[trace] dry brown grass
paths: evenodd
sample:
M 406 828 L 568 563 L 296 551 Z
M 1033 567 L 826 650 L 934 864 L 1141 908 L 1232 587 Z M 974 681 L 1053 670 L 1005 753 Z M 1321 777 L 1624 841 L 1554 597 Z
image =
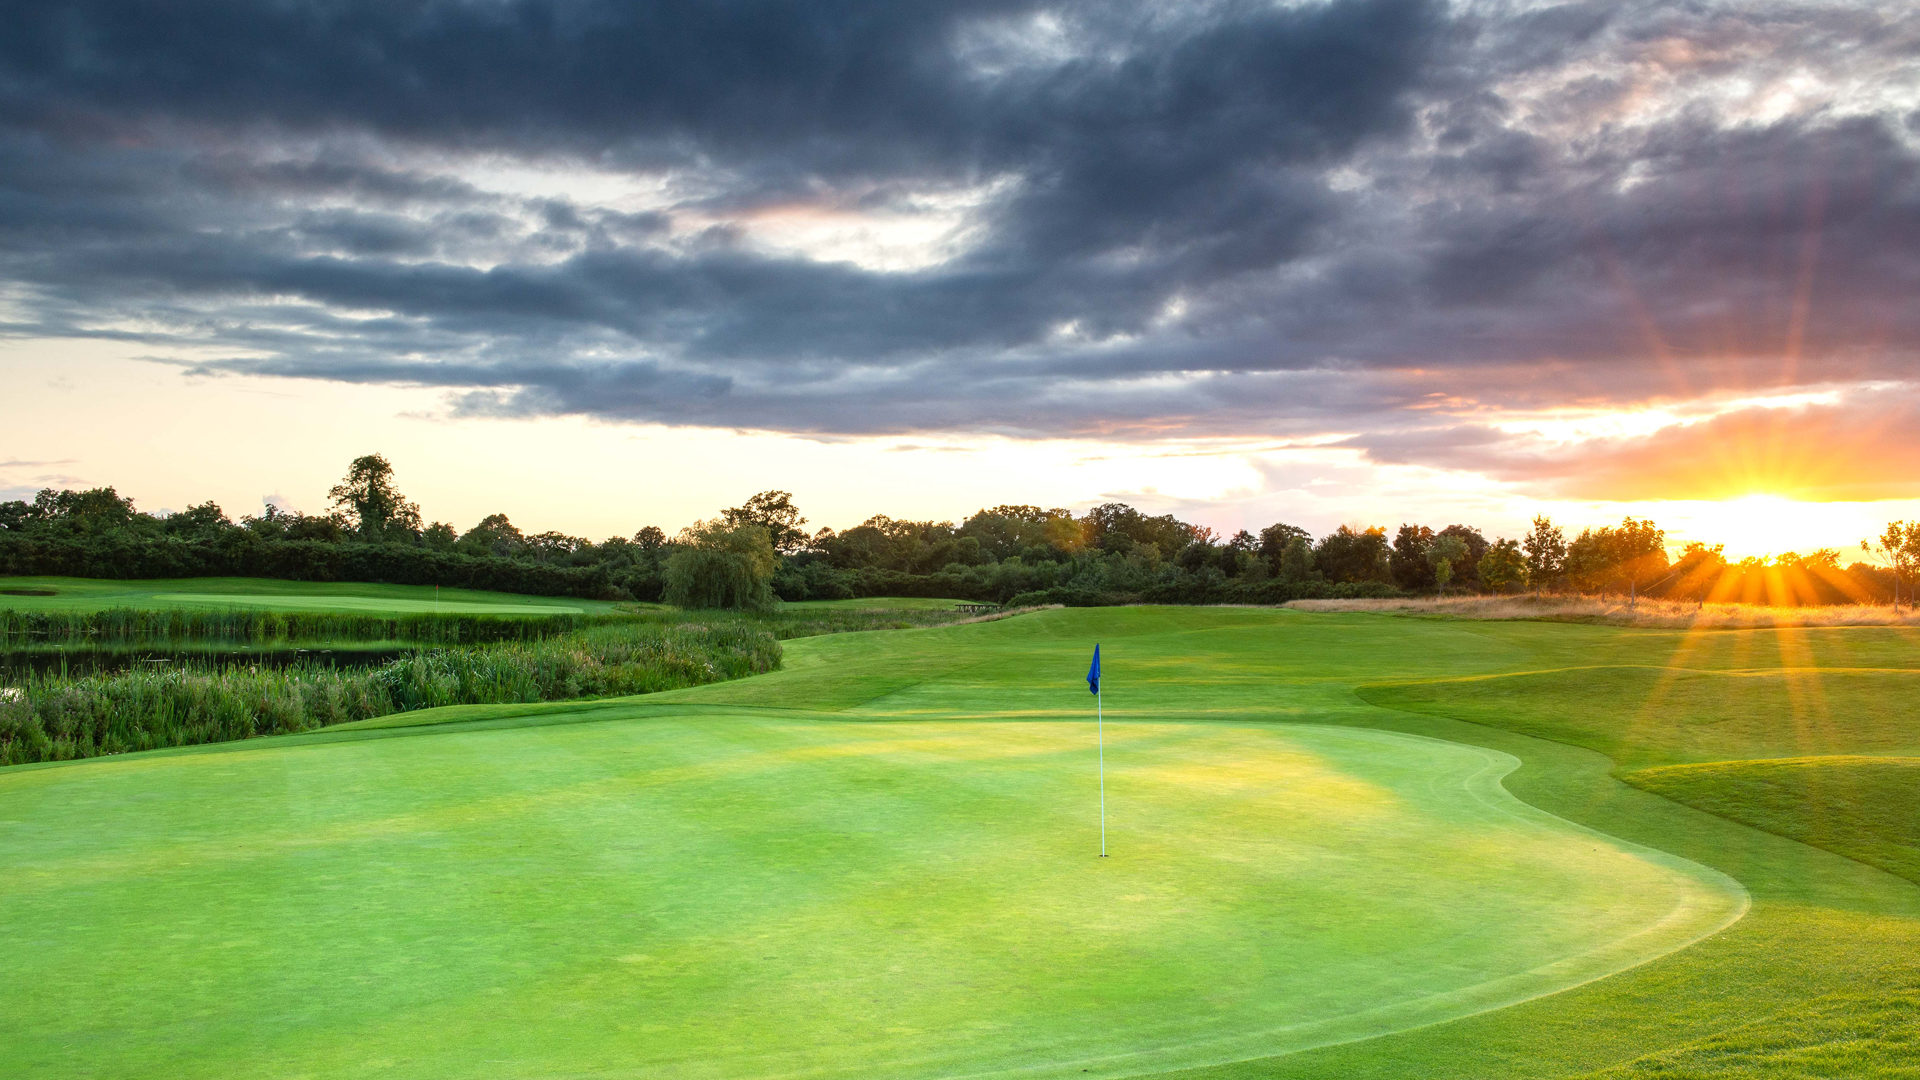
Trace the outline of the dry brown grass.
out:
M 1894 626 L 1920 625 L 1920 616 L 1905 606 L 1897 612 L 1886 605 L 1847 605 L 1794 607 L 1656 600 L 1642 597 L 1631 605 L 1626 596 L 1544 595 L 1525 594 L 1509 596 L 1463 596 L 1395 599 L 1297 600 L 1284 606 L 1300 610 L 1392 613 L 1472 619 L 1529 619 L 1668 628 L 1731 629 L 1782 627 Z

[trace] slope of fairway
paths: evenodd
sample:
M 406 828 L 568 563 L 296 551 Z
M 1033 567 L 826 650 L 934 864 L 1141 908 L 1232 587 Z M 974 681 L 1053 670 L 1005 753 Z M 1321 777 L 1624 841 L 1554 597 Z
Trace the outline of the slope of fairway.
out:
M 1366 687 L 1360 693 L 1370 702 L 1403 710 L 1455 717 L 1548 738 L 1568 739 L 1603 752 L 1627 767 L 1754 758 L 1848 754 L 1920 754 L 1920 716 L 1908 705 L 1916 685 L 1915 671 L 1892 668 L 1805 668 L 1713 671 L 1640 666 L 1583 666 L 1468 679 L 1446 679 Z
M 1732 761 L 1660 767 L 1627 774 L 1624 779 L 1638 787 L 1703 810 L 1846 856 L 1920 883 L 1920 758 L 1840 756 Z
M 611 602 L 562 597 L 547 597 L 451 588 L 421 586 L 349 582 L 312 582 L 249 578 L 200 578 L 129 581 L 56 577 L 0 577 L 0 607 L 22 610 L 88 611 L 109 608 L 164 608 L 213 609 L 243 607 L 288 611 L 345 611 L 369 613 L 565 614 L 611 610 Z
M 0 985 L 0 1074 L 15 1076 L 779 1076 L 1124 1075 L 1269 1056 L 1465 1016 L 1568 988 L 1672 952 L 1738 918 L 1747 897 L 1723 875 L 1577 826 L 1512 798 L 1500 782 L 1520 762 L 1502 750 L 1340 725 L 1371 715 L 1337 675 L 1367 668 L 1356 647 L 1387 645 L 1408 670 L 1471 670 L 1523 652 L 1471 634 L 1334 621 L 1276 612 L 1061 611 L 990 624 L 797 641 L 784 671 L 740 682 L 579 709 L 467 709 L 376 727 L 0 773 L 0 925 L 9 961 Z M 1110 859 L 1099 859 L 1090 699 L 1078 677 L 1096 635 L 1108 648 Z M 1333 648 L 1315 635 L 1345 625 L 1352 632 Z

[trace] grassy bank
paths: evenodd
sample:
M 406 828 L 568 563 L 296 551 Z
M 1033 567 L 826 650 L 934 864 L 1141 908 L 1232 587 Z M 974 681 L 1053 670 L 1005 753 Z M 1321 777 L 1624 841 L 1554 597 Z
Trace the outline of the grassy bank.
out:
M 430 645 L 450 645 L 536 640 L 629 618 L 615 614 L 507 614 L 429 613 L 393 614 L 313 611 L 279 611 L 263 608 L 204 609 L 124 608 L 37 611 L 0 608 L 0 651 L 56 647 L 169 646 L 232 644 L 262 645 L 353 642 L 387 642 Z
M 115 608 L 218 610 L 245 607 L 282 611 L 395 613 L 538 614 L 581 614 L 614 610 L 614 602 L 565 597 L 537 596 L 459 588 L 342 581 L 304 581 L 233 577 L 127 580 L 40 576 L 0 576 L 0 607 L 40 611 L 82 611 Z
M 1396 614 L 1491 620 L 1527 619 L 1667 629 L 1761 629 L 1802 627 L 1883 626 L 1920 626 L 1920 616 L 1911 605 L 1841 604 L 1818 606 L 1772 606 L 1754 603 L 1704 603 L 1631 597 L 1627 595 L 1542 594 L 1433 596 L 1380 599 L 1319 599 L 1291 601 L 1284 606 L 1303 611 Z

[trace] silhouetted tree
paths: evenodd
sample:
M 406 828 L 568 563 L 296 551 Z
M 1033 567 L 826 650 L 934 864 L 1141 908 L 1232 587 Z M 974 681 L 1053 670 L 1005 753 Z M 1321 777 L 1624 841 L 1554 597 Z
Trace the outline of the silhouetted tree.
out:
M 404 499 L 394 483 L 392 466 L 382 455 L 374 454 L 356 458 L 351 464 L 345 479 L 329 491 L 331 505 L 364 540 L 378 542 L 413 538 L 420 530 L 421 520 L 418 506 Z

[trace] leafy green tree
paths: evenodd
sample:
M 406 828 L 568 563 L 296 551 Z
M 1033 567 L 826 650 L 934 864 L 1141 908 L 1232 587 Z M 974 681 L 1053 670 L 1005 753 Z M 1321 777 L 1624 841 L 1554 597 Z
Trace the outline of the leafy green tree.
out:
M 1285 578 L 1281 565 L 1283 556 L 1293 540 L 1303 540 L 1310 546 L 1313 538 L 1307 530 L 1285 523 L 1275 523 L 1260 530 L 1258 556 L 1268 564 L 1270 570 L 1277 577 Z
M 1537 515 L 1533 520 L 1531 529 L 1522 542 L 1526 563 L 1528 583 L 1537 591 L 1550 587 L 1564 573 L 1567 545 L 1563 531 L 1543 515 Z
M 792 502 L 790 492 L 770 490 L 756 494 L 742 506 L 723 511 L 722 519 L 727 525 L 735 527 L 749 525 L 758 526 L 766 531 L 775 549 L 782 554 L 792 554 L 806 545 L 807 535 L 800 527 L 807 522 Z
M 758 524 L 732 524 L 723 518 L 691 525 L 677 537 L 678 549 L 667 561 L 664 572 L 666 601 L 682 608 L 768 610 L 774 605 L 772 583 L 779 561 L 767 530 Z
M 218 505 L 210 501 L 164 517 L 162 524 L 167 534 L 191 541 L 204 542 L 215 540 L 234 526 Z
M 1001 505 L 978 511 L 962 523 L 958 530 L 959 536 L 975 538 L 987 557 L 996 561 L 1019 556 L 1033 548 L 1048 546 L 1048 527 L 1050 515 L 1057 512 L 1030 505 Z
M 443 522 L 434 522 L 422 532 L 422 540 L 427 548 L 437 551 L 452 551 L 457 541 L 458 535 L 452 526 Z
M 1478 571 L 1481 582 L 1488 589 L 1502 593 L 1513 592 L 1525 587 L 1528 573 L 1527 561 L 1517 541 L 1502 538 L 1493 543 L 1479 561 Z
M 1433 586 L 1435 582 L 1434 565 L 1429 556 L 1434 537 L 1432 530 L 1424 526 L 1403 524 L 1395 535 L 1388 559 L 1389 571 L 1395 583 L 1404 589 L 1417 590 Z
M 1650 581 L 1666 573 L 1670 565 L 1665 551 L 1664 532 L 1648 520 L 1638 520 L 1628 516 L 1620 526 L 1585 530 L 1566 548 L 1565 571 L 1576 587 L 1588 591 L 1620 589 L 1635 593 Z
M 1234 578 L 1247 577 L 1257 579 L 1267 577 L 1267 566 L 1257 555 L 1259 540 L 1250 532 L 1243 529 L 1235 533 L 1221 549 L 1219 566 L 1225 575 Z
M 518 557 L 525 552 L 527 539 L 503 512 L 487 516 L 461 536 L 457 544 L 459 550 L 469 554 L 502 558 Z
M 1296 584 L 1317 580 L 1320 575 L 1316 572 L 1314 551 L 1310 538 L 1305 535 L 1294 535 L 1289 537 L 1278 558 L 1274 574 L 1281 581 L 1292 584 Z
M 1462 542 L 1466 550 L 1465 555 L 1452 564 L 1453 582 L 1464 588 L 1471 588 L 1480 586 L 1479 563 L 1489 549 L 1489 544 L 1483 533 L 1476 528 L 1461 524 L 1452 524 L 1436 533 L 1436 537 L 1455 537 Z
M 1465 561 L 1469 553 L 1466 542 L 1460 536 L 1443 534 L 1435 537 L 1427 547 L 1427 557 L 1437 592 L 1444 593 L 1453 577 L 1455 565 Z
M 1387 569 L 1389 547 L 1384 527 L 1359 529 L 1343 524 L 1333 533 L 1320 540 L 1313 553 L 1313 563 L 1328 580 L 1338 582 L 1384 582 L 1389 580 Z
M 404 499 L 394 483 L 392 466 L 382 455 L 372 454 L 354 459 L 345 478 L 329 492 L 332 508 L 345 516 L 348 526 L 356 531 L 363 540 L 385 542 L 417 536 L 422 525 L 418 505 Z
M 1136 546 L 1153 545 L 1160 558 L 1175 557 L 1205 531 L 1209 539 L 1211 530 L 1200 530 L 1169 515 L 1148 516 L 1125 504 L 1110 503 L 1094 507 L 1085 517 L 1088 544 L 1101 550 L 1125 553 Z

